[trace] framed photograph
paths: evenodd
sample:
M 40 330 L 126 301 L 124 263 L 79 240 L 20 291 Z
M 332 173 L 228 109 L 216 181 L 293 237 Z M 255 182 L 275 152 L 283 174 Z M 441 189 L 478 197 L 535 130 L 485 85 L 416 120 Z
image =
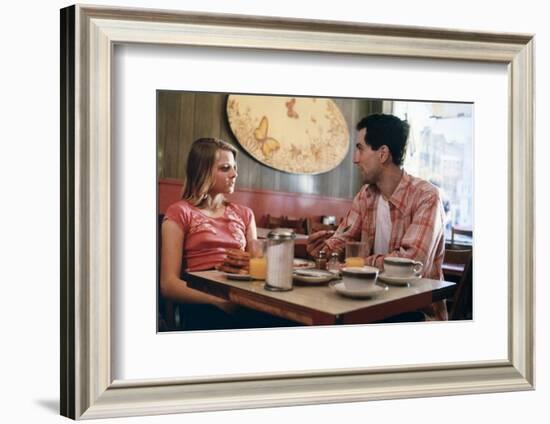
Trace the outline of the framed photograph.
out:
M 531 35 L 462 32 L 449 30 L 149 10 L 72 6 L 61 11 L 62 227 L 61 325 L 62 329 L 61 414 L 78 419 L 384 399 L 534 389 L 534 324 L 533 39 Z M 334 98 L 372 98 L 467 103 L 473 105 L 474 131 L 473 163 L 475 250 L 474 319 L 466 322 L 436 322 L 425 325 L 361 325 L 314 328 L 175 333 L 158 333 L 156 320 L 157 126 L 157 95 L 168 90 Z
M 283 95 L 157 90 L 156 133 L 158 229 L 158 332 L 333 325 L 414 322 L 430 319 L 472 320 L 473 312 L 470 294 L 473 244 L 473 168 L 474 104 L 371 98 L 331 98 Z M 408 138 L 403 150 L 393 148 L 407 174 L 425 180 L 442 201 L 428 234 L 438 241 L 431 250 L 438 261 L 411 249 L 401 248 L 401 236 L 395 238 L 392 255 L 413 255 L 423 269 L 414 277 L 388 277 L 380 264 L 352 254 L 352 245 L 372 253 L 373 246 L 357 244 L 362 233 L 343 229 L 352 227 L 347 219 L 356 194 L 365 188 L 365 175 L 356 164 L 356 138 L 349 135 L 366 115 L 376 119 L 390 118 L 390 114 L 408 124 Z M 195 154 L 194 146 L 206 144 L 225 140 L 234 151 L 237 169 L 224 195 L 230 212 L 243 206 L 252 210 L 258 241 L 245 244 L 245 226 L 236 225 L 238 238 L 230 245 L 213 235 L 217 246 L 198 248 L 198 240 L 226 219 L 225 213 L 212 220 L 194 207 L 192 199 L 182 200 L 184 181 L 193 181 L 202 174 L 188 157 Z M 200 293 L 219 295 L 240 308 L 229 315 L 210 305 L 191 305 L 161 283 L 162 229 L 165 220 L 180 224 L 184 229 L 185 259 L 175 275 Z M 279 244 L 268 241 L 269 232 L 286 227 L 294 232 L 293 260 L 285 281 L 289 286 L 286 295 L 269 288 L 277 282 L 278 267 L 268 276 L 270 250 Z M 331 254 L 311 255 L 306 250 L 308 237 L 320 231 L 332 231 L 336 237 L 354 241 Z M 348 267 L 363 266 L 354 273 Z M 221 256 L 212 269 L 212 259 Z M 191 217 L 179 220 L 182 212 Z M 411 203 L 411 210 L 417 210 L 417 203 Z

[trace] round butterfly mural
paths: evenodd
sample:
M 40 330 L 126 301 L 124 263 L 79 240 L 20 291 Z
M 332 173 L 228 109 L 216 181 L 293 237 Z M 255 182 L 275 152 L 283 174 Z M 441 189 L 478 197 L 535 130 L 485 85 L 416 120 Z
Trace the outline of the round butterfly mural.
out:
M 324 98 L 240 95 L 229 95 L 227 102 L 227 113 L 230 126 L 233 133 L 242 147 L 257 160 L 266 165 L 285 172 L 303 174 L 316 174 L 330 171 L 339 165 L 345 157 L 349 149 L 349 132 L 347 124 L 339 108 L 333 100 Z

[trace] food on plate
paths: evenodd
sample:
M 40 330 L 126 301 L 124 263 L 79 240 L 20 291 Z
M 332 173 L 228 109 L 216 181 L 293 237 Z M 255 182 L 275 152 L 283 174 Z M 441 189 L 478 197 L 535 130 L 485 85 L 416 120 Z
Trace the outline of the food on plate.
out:
M 296 269 L 301 269 L 310 268 L 314 267 L 314 262 L 312 261 L 301 259 L 294 259 L 293 264 L 293 268 Z
M 249 274 L 249 270 L 244 268 L 233 267 L 229 265 L 225 264 L 221 264 L 223 265 L 219 265 L 217 269 L 220 271 L 230 274 L 238 274 L 247 275 Z

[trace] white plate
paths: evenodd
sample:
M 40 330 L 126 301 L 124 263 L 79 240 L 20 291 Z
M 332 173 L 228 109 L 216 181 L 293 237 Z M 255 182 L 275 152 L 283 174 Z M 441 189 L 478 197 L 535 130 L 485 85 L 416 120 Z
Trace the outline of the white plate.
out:
M 224 273 L 225 276 L 229 279 L 233 280 L 246 281 L 250 281 L 254 279 L 248 274 L 240 274 L 228 273 Z
M 374 284 L 369 284 L 365 287 L 360 289 L 355 290 L 351 290 L 346 288 L 343 282 L 339 281 L 340 282 L 333 282 L 329 284 L 329 287 L 341 295 L 352 298 L 357 298 L 361 299 L 374 297 L 378 294 L 387 290 L 389 288 L 384 287 Z
M 396 277 L 385 275 L 385 273 L 382 273 L 377 277 L 381 280 L 387 283 L 397 285 L 405 286 L 412 282 L 413 282 L 421 278 L 421 276 L 414 276 L 416 275 L 405 277 Z
M 329 272 L 328 271 L 312 269 L 299 269 L 293 271 L 293 278 L 296 284 L 321 284 L 326 283 L 334 279 L 340 279 L 340 277 Z

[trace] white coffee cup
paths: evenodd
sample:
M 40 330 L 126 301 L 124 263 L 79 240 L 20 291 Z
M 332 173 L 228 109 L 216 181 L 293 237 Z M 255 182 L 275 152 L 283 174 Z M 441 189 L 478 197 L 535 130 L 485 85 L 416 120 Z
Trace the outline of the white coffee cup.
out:
M 422 275 L 421 274 L 423 267 L 422 262 L 412 260 L 408 258 L 392 257 L 385 257 L 384 260 L 384 275 L 391 277 L 409 277 Z
M 342 268 L 343 280 L 344 287 L 348 290 L 360 290 L 370 285 L 372 285 L 376 282 L 378 275 L 378 268 L 367 266 L 362 267 L 346 267 Z

